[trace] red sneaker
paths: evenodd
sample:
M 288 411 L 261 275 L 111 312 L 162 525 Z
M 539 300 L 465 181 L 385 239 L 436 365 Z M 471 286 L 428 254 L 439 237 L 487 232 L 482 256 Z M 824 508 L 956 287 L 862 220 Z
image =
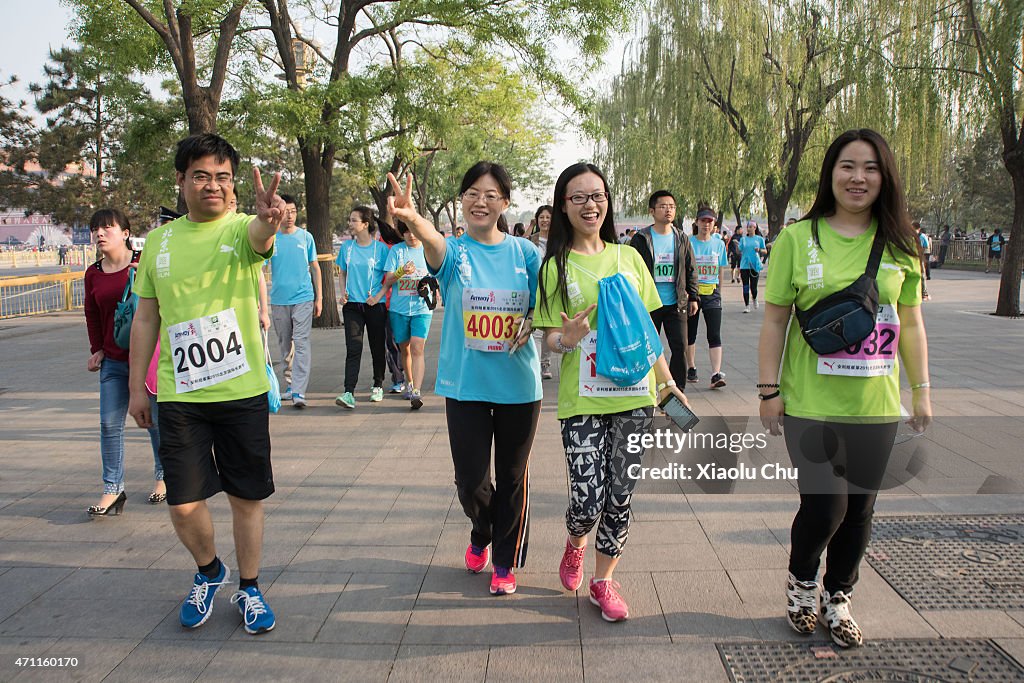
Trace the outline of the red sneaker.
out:
M 515 593 L 517 587 L 515 577 L 512 569 L 495 566 L 490 587 L 490 593 L 493 595 L 505 595 Z
M 581 586 L 583 578 L 583 570 L 582 566 L 586 548 L 585 546 L 576 549 L 567 538 L 566 547 L 559 568 L 559 574 L 562 585 L 569 591 L 576 591 Z
M 590 579 L 590 601 L 601 609 L 603 619 L 610 622 L 615 622 L 628 619 L 628 606 L 617 591 L 620 586 L 618 582 L 611 580 L 600 580 Z
M 467 570 L 473 573 L 479 573 L 485 569 L 489 560 L 489 549 L 486 547 L 481 548 L 476 546 L 471 543 L 467 548 L 465 555 L 465 563 Z

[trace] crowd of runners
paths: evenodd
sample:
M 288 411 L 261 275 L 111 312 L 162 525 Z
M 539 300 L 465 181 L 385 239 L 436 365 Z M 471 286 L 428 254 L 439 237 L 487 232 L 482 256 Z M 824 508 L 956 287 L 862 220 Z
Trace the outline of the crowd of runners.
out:
M 388 176 L 387 216 L 360 205 L 348 215 L 349 239 L 337 254 L 318 255 L 314 238 L 297 224 L 296 198 L 278 193 L 279 173 L 266 184 L 254 170 L 254 216 L 234 211 L 238 155 L 227 141 L 210 133 L 181 140 L 174 161 L 178 186 L 189 212 L 150 232 L 141 254 L 130 249 L 131 226 L 120 210 L 99 210 L 90 223 L 102 256 L 86 275 L 86 311 L 91 349 L 87 369 L 100 372 L 103 496 L 87 513 L 104 518 L 125 510 L 123 425 L 127 413 L 152 436 L 156 480 L 148 502 L 168 504 L 174 529 L 198 567 L 179 614 L 183 627 L 201 627 L 232 574 L 217 552 L 207 499 L 223 490 L 231 505 L 239 585 L 231 597 L 249 634 L 273 630 L 276 619 L 259 586 L 263 532 L 263 501 L 274 492 L 269 421 L 273 377 L 269 357 L 289 360 L 281 398 L 296 408 L 307 407 L 311 368 L 310 327 L 324 307 L 320 263 L 336 263 L 347 353 L 339 407 L 356 410 L 364 336 L 373 362 L 369 402 L 384 400 L 386 367 L 391 364 L 390 392 L 403 393 L 413 411 L 424 405 L 425 346 L 438 302 L 444 302 L 434 395 L 443 398 L 458 499 L 472 526 L 461 563 L 474 574 L 491 567 L 490 594 L 513 594 L 529 548 L 530 463 L 546 380 L 557 378 L 557 408 L 569 480 L 560 581 L 568 592 L 582 588 L 591 538 L 593 570 L 585 590 L 607 622 L 627 620 L 630 608 L 613 576 L 627 545 L 635 480 L 626 474 L 645 454 L 626 445 L 652 430 L 656 407 L 674 400 L 688 407 L 685 388 L 699 380 L 697 338 L 702 319 L 708 348 L 707 387 L 723 388 L 722 335 L 726 311 L 763 312 L 756 391 L 763 428 L 784 437 L 793 462 L 823 462 L 815 449 L 831 439 L 867 447 L 855 486 L 834 476 L 827 491 L 809 488 L 801 474 L 800 504 L 793 523 L 784 613 L 795 631 L 811 634 L 821 622 L 841 647 L 860 645 L 863 637 L 851 613 L 851 598 L 870 533 L 874 501 L 900 418 L 899 369 L 901 361 L 913 392 L 911 427 L 924 431 L 931 417 L 926 338 L 921 316 L 922 260 L 893 155 L 884 139 L 870 130 L 853 130 L 836 139 L 825 154 L 815 203 L 802 219 L 790 221 L 769 246 L 752 220 L 723 239 L 714 207 L 700 206 L 691 231 L 678 227 L 676 199 L 669 190 L 654 190 L 649 199 L 650 224 L 621 243 L 614 227 L 613 189 L 597 166 L 580 162 L 561 171 L 550 204 L 537 208 L 533 235 L 517 236 L 503 221 L 514 187 L 504 166 L 482 160 L 465 173 L 459 189 L 463 230 L 446 238 L 416 210 L 412 178 Z M 867 327 L 857 344 L 826 351 L 804 318 L 857 295 L 862 284 L 875 292 Z M 611 349 L 626 355 L 631 349 L 615 344 L 602 313 L 611 306 L 639 331 L 651 326 L 635 375 L 626 381 L 598 371 Z M 722 296 L 725 272 L 742 286 L 743 306 Z M 136 295 L 129 343 L 123 319 Z M 262 272 L 269 266 L 269 295 L 261 298 Z M 267 340 L 268 326 L 278 341 L 274 350 Z M 828 565 L 819 583 L 822 554 Z

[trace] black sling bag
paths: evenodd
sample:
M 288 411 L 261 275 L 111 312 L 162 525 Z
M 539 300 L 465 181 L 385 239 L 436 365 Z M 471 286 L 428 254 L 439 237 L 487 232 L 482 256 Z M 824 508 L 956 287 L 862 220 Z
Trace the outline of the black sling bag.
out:
M 867 338 L 875 326 L 878 309 L 878 291 L 876 278 L 885 244 L 881 229 L 877 228 L 865 273 L 847 287 L 826 297 L 806 311 L 795 308 L 797 318 L 804 338 L 810 347 L 819 355 L 827 355 L 853 345 Z

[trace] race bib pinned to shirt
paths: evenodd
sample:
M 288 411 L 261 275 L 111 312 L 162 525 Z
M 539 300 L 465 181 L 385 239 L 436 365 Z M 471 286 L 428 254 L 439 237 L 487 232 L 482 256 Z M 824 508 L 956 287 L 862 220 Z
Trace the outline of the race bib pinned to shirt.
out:
M 217 313 L 187 321 L 169 327 L 168 331 L 171 347 L 171 357 L 176 393 L 181 394 L 216 385 L 247 373 L 249 368 L 234 307 Z
M 834 353 L 818 356 L 817 374 L 862 377 L 889 376 L 895 371 L 900 329 L 900 323 L 895 306 L 888 304 L 879 304 L 875 327 L 865 339 L 851 346 Z
M 519 320 L 527 313 L 529 302 L 529 292 L 525 290 L 495 290 L 480 288 L 465 288 L 463 292 L 462 310 L 463 310 L 465 346 L 468 349 L 490 352 L 507 352 L 509 344 L 517 331 Z
M 648 395 L 650 391 L 649 374 L 636 384 L 624 387 L 617 386 L 612 380 L 597 373 L 597 333 L 593 331 L 585 336 L 579 345 L 579 397 L 612 397 L 641 396 Z
M 675 280 L 675 272 L 674 255 L 670 252 L 655 254 L 654 275 L 654 281 L 657 283 L 673 283 Z

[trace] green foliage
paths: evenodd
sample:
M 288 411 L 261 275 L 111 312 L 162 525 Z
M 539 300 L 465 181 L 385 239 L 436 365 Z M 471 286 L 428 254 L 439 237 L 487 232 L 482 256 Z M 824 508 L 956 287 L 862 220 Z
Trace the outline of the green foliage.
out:
M 25 193 L 31 182 L 24 170 L 25 163 L 35 159 L 35 147 L 34 142 L 37 132 L 31 120 L 25 112 L 25 103 L 11 100 L 3 90 L 18 81 L 15 76 L 10 76 L 0 82 L 0 210 L 24 206 Z

